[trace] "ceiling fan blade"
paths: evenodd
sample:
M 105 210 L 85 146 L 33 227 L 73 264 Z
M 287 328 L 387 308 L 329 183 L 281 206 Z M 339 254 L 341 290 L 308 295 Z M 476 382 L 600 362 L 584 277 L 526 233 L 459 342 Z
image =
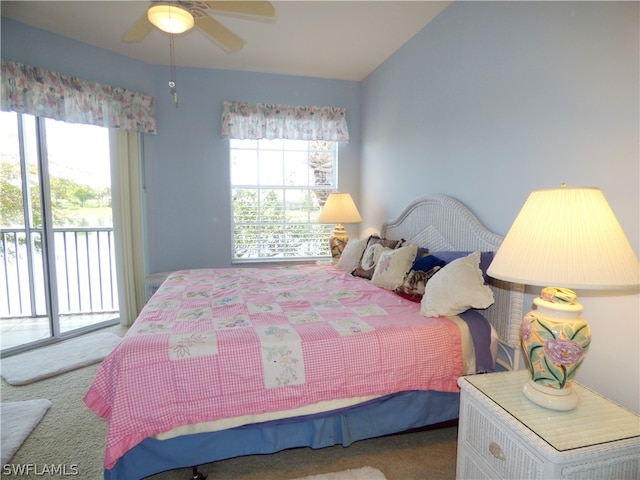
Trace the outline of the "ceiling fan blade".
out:
M 266 18 L 275 18 L 275 9 L 270 1 L 206 1 L 207 6 L 213 11 L 217 12 Z
M 139 18 L 127 32 L 123 35 L 122 40 L 125 42 L 130 42 L 130 43 L 142 41 L 153 29 L 153 25 L 149 21 L 146 13 Z
M 222 49 L 229 53 L 240 50 L 244 46 L 245 42 L 233 32 L 219 22 L 208 15 L 204 15 L 201 17 L 196 19 L 196 27 L 206 35 L 216 42 Z

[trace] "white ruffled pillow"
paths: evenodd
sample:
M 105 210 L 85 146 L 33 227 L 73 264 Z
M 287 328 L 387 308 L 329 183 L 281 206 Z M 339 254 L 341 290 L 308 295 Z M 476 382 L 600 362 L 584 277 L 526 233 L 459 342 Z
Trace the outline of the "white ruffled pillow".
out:
M 471 308 L 485 309 L 494 303 L 493 291 L 486 285 L 479 265 L 481 256 L 480 252 L 474 252 L 467 256 L 456 259 L 439 270 L 429 281 L 421 302 L 421 314 L 427 317 L 433 317 L 457 315 Z
M 349 239 L 336 265 L 336 268 L 350 272 L 357 268 L 368 241 L 368 237 L 363 239 Z
M 393 250 L 387 250 L 382 252 L 375 266 L 375 269 L 371 281 L 373 285 L 390 290 L 394 290 L 402 284 L 407 273 L 411 268 L 416 257 L 417 251 L 417 245 L 413 244 Z

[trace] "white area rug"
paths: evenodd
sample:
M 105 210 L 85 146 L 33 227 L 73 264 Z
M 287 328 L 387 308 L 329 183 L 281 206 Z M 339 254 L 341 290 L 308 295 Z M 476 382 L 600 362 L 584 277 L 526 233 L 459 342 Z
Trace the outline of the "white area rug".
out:
M 57 375 L 102 361 L 105 357 L 119 342 L 121 338 L 111 332 L 101 332 L 101 333 L 82 336 L 13 356 L 3 359 L 1 363 L 1 375 L 10 385 L 24 385 L 39 380 Z
M 0 421 L 1 441 L 0 448 L 2 465 L 5 465 L 12 457 L 33 430 L 38 424 L 52 405 L 50 401 L 46 399 L 31 400 L 18 402 L 5 402 L 0 405 Z
M 313 475 L 304 477 L 296 480 L 386 480 L 386 478 L 381 471 L 372 467 L 367 466 L 361 468 L 323 474 Z

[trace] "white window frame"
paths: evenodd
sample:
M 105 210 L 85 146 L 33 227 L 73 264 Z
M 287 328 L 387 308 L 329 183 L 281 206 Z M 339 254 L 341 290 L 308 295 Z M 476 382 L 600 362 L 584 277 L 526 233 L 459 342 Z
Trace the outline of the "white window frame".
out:
M 232 252 L 232 263 L 315 260 L 330 257 L 329 238 L 334 225 L 318 224 L 317 219 L 326 198 L 331 193 L 337 191 L 338 143 L 279 139 L 244 140 L 230 139 L 231 232 Z M 332 156 L 330 172 L 324 177 L 319 169 L 315 169 L 321 178 L 317 179 L 311 166 L 305 171 L 304 162 L 309 162 L 310 155 L 318 144 L 331 148 Z M 238 195 L 253 196 L 255 212 L 241 212 Z M 291 197 L 298 198 L 295 208 Z M 246 247 L 254 244 L 255 248 Z

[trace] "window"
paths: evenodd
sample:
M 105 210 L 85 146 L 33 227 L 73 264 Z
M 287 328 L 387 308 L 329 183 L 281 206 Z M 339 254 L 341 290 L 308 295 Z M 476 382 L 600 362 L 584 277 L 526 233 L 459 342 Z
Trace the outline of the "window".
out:
M 329 194 L 336 190 L 337 154 L 337 143 L 329 141 L 273 140 L 244 140 L 230 139 L 231 174 L 232 236 L 233 261 L 299 260 L 330 255 L 328 240 L 334 225 L 317 224 L 317 218 Z

